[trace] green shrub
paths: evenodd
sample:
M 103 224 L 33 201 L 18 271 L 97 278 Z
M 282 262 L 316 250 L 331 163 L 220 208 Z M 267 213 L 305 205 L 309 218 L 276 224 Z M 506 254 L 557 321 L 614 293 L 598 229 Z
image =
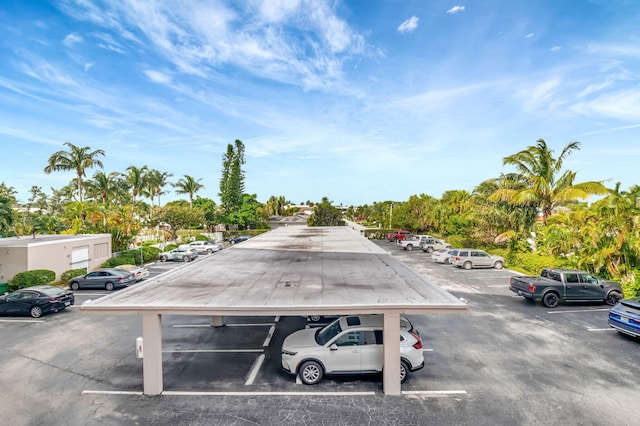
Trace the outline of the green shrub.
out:
M 120 256 L 113 257 L 109 259 L 100 266 L 103 268 L 112 268 L 120 265 L 127 264 L 136 264 L 136 259 L 133 258 L 129 256 L 130 255 L 124 256 L 120 255 Z
M 61 275 L 60 282 L 62 284 L 67 284 L 71 278 L 72 278 L 86 274 L 87 272 L 86 268 L 83 268 L 79 269 L 75 269 L 66 271 Z
M 15 275 L 9 282 L 9 290 L 14 291 L 23 288 L 41 285 L 48 284 L 54 281 L 56 277 L 55 271 L 40 269 L 40 270 L 36 270 L 21 272 Z
M 178 245 L 174 244 L 167 244 L 162 251 L 163 252 L 167 252 L 172 250 L 178 247 Z M 158 254 L 160 253 L 159 251 Z M 156 256 L 157 258 L 157 255 Z
M 209 241 L 209 238 L 206 236 L 201 234 L 197 234 L 194 238 L 195 241 Z

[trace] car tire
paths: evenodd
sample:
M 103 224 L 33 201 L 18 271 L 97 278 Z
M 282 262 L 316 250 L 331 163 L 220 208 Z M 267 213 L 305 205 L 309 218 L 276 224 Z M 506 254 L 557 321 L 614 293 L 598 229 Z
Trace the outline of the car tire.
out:
M 113 283 L 112 282 L 109 282 L 105 283 L 105 290 L 110 291 L 114 290 L 115 287 Z
M 401 383 L 403 383 L 407 380 L 409 373 L 410 369 L 407 362 L 403 360 L 402 360 L 400 364 L 400 379 Z
M 413 246 L 414 245 L 410 244 L 408 245 L 407 245 L 405 249 L 409 251 L 413 251 Z
M 74 281 L 75 282 L 71 282 L 70 285 L 71 290 L 75 291 L 79 289 L 79 283 Z
M 160 262 L 165 262 L 167 261 L 167 257 L 165 256 L 160 256 L 159 258 Z
M 322 318 L 322 316 L 318 315 L 312 315 L 308 317 L 311 322 L 319 322 Z
M 464 261 L 463 268 L 466 270 L 471 270 L 473 266 L 471 262 L 470 261 L 466 261 L 465 263 Z
M 42 316 L 43 312 L 41 307 L 39 306 L 33 306 L 30 311 L 30 313 L 31 317 L 36 318 L 38 318 Z
M 560 300 L 559 296 L 557 293 L 553 292 L 549 292 L 544 295 L 542 299 L 542 303 L 545 307 L 550 308 L 554 308 L 559 305 Z
M 304 384 L 309 385 L 313 385 L 319 383 L 322 379 L 324 373 L 322 367 L 318 362 L 314 361 L 305 361 L 301 366 L 298 373 L 300 379 Z
M 183 256 L 182 260 L 184 261 L 182 262 L 187 262 L 189 261 L 189 257 L 187 256 Z
M 622 299 L 622 295 L 620 292 L 616 291 L 612 291 L 607 294 L 606 301 L 606 303 L 611 306 L 615 305 Z
M 494 264 L 494 269 L 502 269 L 504 265 L 502 261 L 496 261 Z
M 213 250 L 211 249 L 207 249 L 206 252 L 206 254 L 210 254 L 208 255 L 212 254 Z
M 427 247 L 426 252 L 426 253 L 431 254 L 432 254 L 434 250 L 433 247 Z

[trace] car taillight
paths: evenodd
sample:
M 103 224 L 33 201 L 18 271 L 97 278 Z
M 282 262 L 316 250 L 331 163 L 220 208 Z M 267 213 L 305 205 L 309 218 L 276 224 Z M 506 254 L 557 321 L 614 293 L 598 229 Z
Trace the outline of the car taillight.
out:
M 412 333 L 411 333 L 413 337 L 417 340 L 415 344 L 412 346 L 416 349 L 422 349 L 422 341 L 419 335 Z
M 456 256 L 455 259 L 455 261 L 459 261 L 462 259 L 460 257 Z
M 528 288 L 528 290 L 530 293 L 534 293 L 536 288 L 536 286 L 532 284 L 530 284 Z

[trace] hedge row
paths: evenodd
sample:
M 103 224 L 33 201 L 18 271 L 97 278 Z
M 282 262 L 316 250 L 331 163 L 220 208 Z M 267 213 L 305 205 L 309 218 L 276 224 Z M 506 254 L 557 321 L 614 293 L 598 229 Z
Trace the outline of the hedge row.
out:
M 16 274 L 9 282 L 9 290 L 14 291 L 23 288 L 47 284 L 52 282 L 55 280 L 56 276 L 55 272 L 50 270 L 39 269 L 37 270 L 26 271 Z

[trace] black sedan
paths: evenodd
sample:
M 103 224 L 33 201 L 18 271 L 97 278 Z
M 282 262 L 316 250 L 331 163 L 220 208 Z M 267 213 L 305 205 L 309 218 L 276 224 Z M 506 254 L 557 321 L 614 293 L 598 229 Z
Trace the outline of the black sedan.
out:
M 75 303 L 75 299 L 74 294 L 70 291 L 51 286 L 34 286 L 18 290 L 6 295 L 0 296 L 0 315 L 29 315 L 34 318 L 38 318 L 45 314 L 60 311 Z
M 241 235 L 243 236 L 238 236 L 236 237 L 231 239 L 230 242 L 232 245 L 237 244 L 248 240 L 252 237 L 248 235 Z

